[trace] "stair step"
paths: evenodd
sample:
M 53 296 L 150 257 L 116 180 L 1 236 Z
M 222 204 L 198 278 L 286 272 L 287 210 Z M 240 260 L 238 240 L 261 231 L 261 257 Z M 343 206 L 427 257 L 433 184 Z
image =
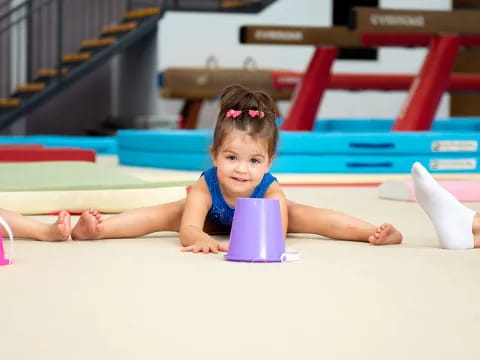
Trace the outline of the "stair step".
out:
M 17 98 L 0 98 L 0 108 L 10 108 L 19 107 L 21 104 L 21 100 Z
M 160 8 L 146 8 L 144 9 L 140 9 L 134 10 L 127 12 L 123 19 L 125 19 L 129 20 L 134 19 L 139 19 L 150 16 L 155 15 L 160 13 Z
M 244 4 L 244 3 L 237 1 L 223 1 L 221 5 L 222 8 L 233 8 L 237 7 L 245 5 Z
M 45 83 L 43 82 L 33 82 L 35 83 L 30 83 L 19 85 L 16 88 L 16 93 L 26 93 L 37 92 L 42 91 L 45 87 Z
M 104 47 L 108 46 L 112 44 L 116 41 L 116 37 L 103 37 L 105 38 L 91 39 L 83 40 L 81 44 L 81 48 L 84 49 L 95 48 Z
M 117 25 L 109 26 L 104 26 L 102 30 L 102 35 L 107 35 L 123 33 L 128 32 L 136 28 L 139 25 L 135 22 L 125 22 L 127 23 L 122 23 Z
M 62 56 L 62 62 L 65 63 L 76 63 L 85 61 L 89 60 L 92 55 L 90 52 L 82 52 L 80 53 L 76 53 L 66 54 Z
M 58 69 L 56 68 L 46 68 L 38 70 L 36 74 L 37 78 L 49 78 L 57 76 L 58 73 Z M 62 75 L 66 75 L 68 73 L 68 69 L 67 67 L 63 67 L 62 70 Z

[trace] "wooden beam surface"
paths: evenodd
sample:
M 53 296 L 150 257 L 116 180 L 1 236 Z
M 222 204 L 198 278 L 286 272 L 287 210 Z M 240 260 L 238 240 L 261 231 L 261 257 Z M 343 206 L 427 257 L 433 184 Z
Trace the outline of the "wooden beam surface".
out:
M 232 84 L 240 84 L 253 89 L 260 89 L 266 91 L 276 99 L 289 100 L 291 95 L 291 91 L 287 89 L 275 89 L 272 83 L 271 70 L 249 69 L 219 69 L 197 68 L 168 68 L 164 71 L 163 78 L 163 86 L 160 90 L 161 97 L 171 98 L 212 99 L 220 95 L 222 90 L 226 87 Z
M 370 7 L 354 7 L 353 27 L 360 33 L 385 33 L 438 34 L 452 33 L 453 34 L 476 34 L 480 35 L 480 11 L 476 10 L 431 11 L 414 10 L 381 9 Z
M 273 26 L 247 25 L 240 28 L 240 42 L 242 43 L 282 45 L 283 44 L 297 45 L 334 46 L 340 46 L 357 47 L 361 46 L 360 37 L 358 33 L 342 26 L 326 27 L 306 27 L 284 26 Z

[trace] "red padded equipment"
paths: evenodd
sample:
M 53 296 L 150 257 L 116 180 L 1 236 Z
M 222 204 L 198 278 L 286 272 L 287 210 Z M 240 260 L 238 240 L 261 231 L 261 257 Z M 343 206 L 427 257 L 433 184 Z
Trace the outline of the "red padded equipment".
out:
M 25 148 L 20 147 L 10 148 L 8 147 L 4 148 L 0 147 L 0 162 L 28 162 L 51 161 L 80 161 L 95 162 L 96 158 L 96 154 L 95 151 L 87 149 L 65 148 Z

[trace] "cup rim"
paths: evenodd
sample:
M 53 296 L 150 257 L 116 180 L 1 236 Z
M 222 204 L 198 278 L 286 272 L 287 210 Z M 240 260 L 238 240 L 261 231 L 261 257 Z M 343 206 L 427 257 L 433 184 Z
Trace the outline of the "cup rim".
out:
M 258 263 L 265 262 L 281 262 L 281 256 L 277 258 L 250 258 L 242 257 L 226 254 L 224 256 L 225 259 L 230 261 L 247 262 L 256 262 L 254 263 L 260 262 Z

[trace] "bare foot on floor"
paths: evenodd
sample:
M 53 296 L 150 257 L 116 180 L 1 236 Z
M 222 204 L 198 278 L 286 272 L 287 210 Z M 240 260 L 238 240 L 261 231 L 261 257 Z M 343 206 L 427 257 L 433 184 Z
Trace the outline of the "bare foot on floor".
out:
M 70 215 L 67 211 L 63 210 L 58 214 L 57 221 L 49 226 L 48 224 L 48 229 L 44 236 L 39 239 L 45 241 L 64 241 L 68 239 L 71 233 L 71 219 Z
M 72 231 L 72 240 L 95 240 L 101 238 L 101 231 L 103 230 L 102 217 L 98 211 L 94 209 L 90 209 L 83 212 L 80 217 L 77 223 L 74 227 Z
M 392 224 L 384 223 L 376 229 L 375 233 L 368 238 L 368 241 L 372 244 L 376 245 L 399 244 L 402 242 L 402 235 Z

